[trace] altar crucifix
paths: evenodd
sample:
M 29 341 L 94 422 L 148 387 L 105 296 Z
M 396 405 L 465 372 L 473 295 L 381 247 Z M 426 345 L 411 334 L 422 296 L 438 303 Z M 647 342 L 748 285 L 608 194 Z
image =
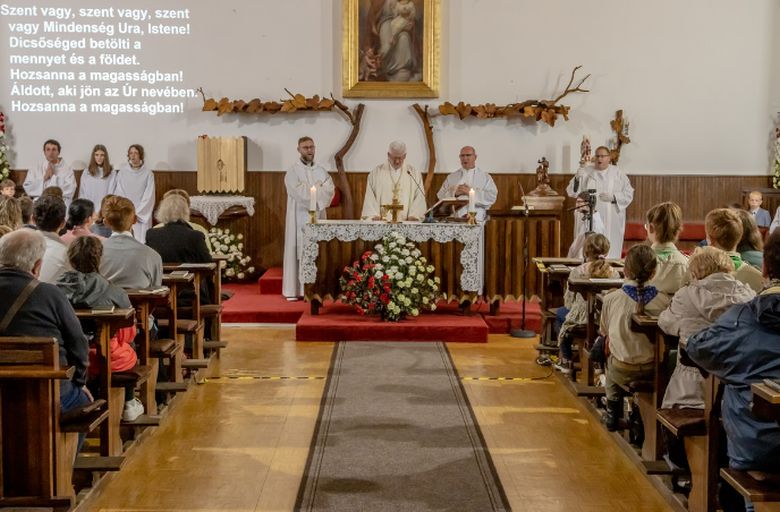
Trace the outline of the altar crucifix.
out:
M 400 203 L 399 198 L 400 182 L 394 184 L 392 191 L 392 195 L 393 195 L 391 204 L 384 204 L 380 206 L 383 210 L 382 216 L 383 218 L 387 211 L 391 211 L 391 218 L 390 223 L 397 224 L 398 222 L 398 212 L 404 209 L 404 205 Z

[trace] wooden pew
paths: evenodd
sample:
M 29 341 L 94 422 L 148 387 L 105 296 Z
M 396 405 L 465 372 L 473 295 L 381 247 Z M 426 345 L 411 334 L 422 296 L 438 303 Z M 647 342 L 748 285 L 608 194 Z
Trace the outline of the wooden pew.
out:
M 181 362 L 184 368 L 195 370 L 208 367 L 208 361 L 204 359 L 203 338 L 204 324 L 194 315 L 199 315 L 200 275 L 189 271 L 178 270 L 174 273 L 163 274 L 163 284 L 170 288 L 171 302 L 171 317 L 167 320 L 158 320 L 159 326 L 167 326 L 171 336 L 175 336 L 185 347 L 187 335 L 192 338 L 191 358 Z M 192 318 L 187 319 L 179 316 L 179 308 L 177 302 L 178 292 L 182 286 L 192 286 L 194 290 L 193 311 Z
M 0 450 L 2 463 L 0 467 L 0 507 L 47 507 L 57 511 L 67 511 L 74 503 L 75 493 L 71 482 L 79 432 L 86 432 L 104 422 L 109 411 L 100 409 L 106 402 L 97 402 L 70 412 L 68 419 L 60 415 L 60 381 L 72 378 L 73 368 L 61 369 L 59 365 L 59 346 L 56 338 L 0 337 Z

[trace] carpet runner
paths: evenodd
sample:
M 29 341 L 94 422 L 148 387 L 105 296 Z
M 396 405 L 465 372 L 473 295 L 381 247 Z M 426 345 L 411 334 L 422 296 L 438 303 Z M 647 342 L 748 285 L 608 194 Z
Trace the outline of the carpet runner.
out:
M 359 510 L 384 511 L 502 511 L 511 510 L 465 393 L 445 345 L 439 342 L 423 343 L 353 342 L 337 344 L 295 509 L 301 511 L 336 511 Z

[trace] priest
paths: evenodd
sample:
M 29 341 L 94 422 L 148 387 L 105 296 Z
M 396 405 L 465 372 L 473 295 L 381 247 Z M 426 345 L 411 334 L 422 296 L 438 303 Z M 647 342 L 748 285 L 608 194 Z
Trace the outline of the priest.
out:
M 474 147 L 466 146 L 460 150 L 459 156 L 462 167 L 448 175 L 438 192 L 436 196 L 440 199 L 456 197 L 468 200 L 470 191 L 474 189 L 476 217 L 477 222 L 484 222 L 487 217 L 487 211 L 495 202 L 497 198 L 497 188 L 490 174 L 476 166 L 477 156 Z M 457 217 L 466 218 L 469 206 L 464 206 L 452 214 Z
M 580 168 L 569 183 L 566 190 L 568 195 L 575 198 L 583 191 L 595 190 L 596 198 L 596 209 L 599 213 L 604 224 L 605 236 L 610 240 L 610 250 L 607 258 L 617 259 L 621 257 L 624 236 L 626 216 L 626 210 L 633 200 L 634 190 L 627 176 L 612 163 L 609 148 L 600 145 L 595 152 L 595 163 L 591 166 Z M 579 223 L 583 222 L 580 215 L 575 214 L 575 233 L 580 232 Z
M 285 184 L 288 196 L 285 226 L 285 238 L 283 272 L 283 295 L 290 301 L 294 301 L 303 296 L 303 286 L 299 278 L 299 261 L 302 255 L 302 226 L 310 220 L 309 211 L 316 211 L 319 219 L 326 219 L 326 208 L 330 205 L 335 193 L 335 186 L 328 172 L 322 165 L 315 163 L 315 143 L 311 137 L 305 136 L 299 139 L 297 149 L 300 159 L 285 173 Z
M 392 204 L 394 196 L 401 205 L 397 218 L 399 220 L 421 220 L 424 216 L 427 209 L 421 173 L 409 165 L 404 163 L 406 156 L 406 147 L 403 142 L 395 141 L 389 145 L 386 162 L 376 167 L 369 173 L 361 217 L 365 220 L 387 220 L 391 218 L 392 211 L 383 211 L 383 206 Z

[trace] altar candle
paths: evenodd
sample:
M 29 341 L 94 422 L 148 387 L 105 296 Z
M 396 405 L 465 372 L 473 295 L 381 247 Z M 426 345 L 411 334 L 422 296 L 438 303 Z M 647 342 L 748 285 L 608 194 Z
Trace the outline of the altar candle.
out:
M 475 191 L 472 187 L 469 191 L 469 196 L 468 211 L 470 212 L 474 212 L 476 211 L 475 202 Z
M 317 191 L 316 186 L 312 186 L 310 189 L 310 204 L 309 211 L 316 211 L 317 195 Z

